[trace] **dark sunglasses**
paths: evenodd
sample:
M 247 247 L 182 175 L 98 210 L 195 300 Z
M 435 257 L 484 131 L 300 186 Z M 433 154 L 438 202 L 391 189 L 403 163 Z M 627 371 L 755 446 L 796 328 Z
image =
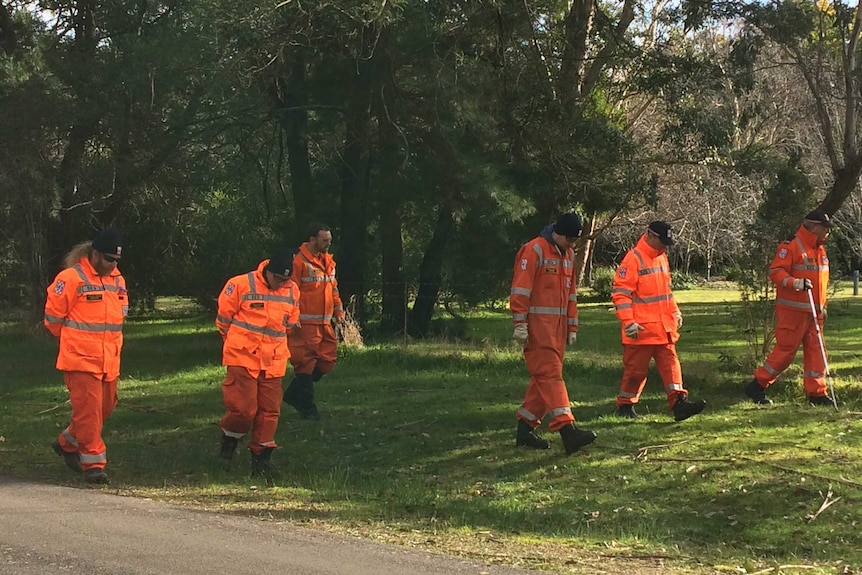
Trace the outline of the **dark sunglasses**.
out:
M 119 261 L 120 259 L 119 257 L 108 255 L 101 253 L 103 254 L 100 254 L 103 259 L 110 263 L 115 263 Z

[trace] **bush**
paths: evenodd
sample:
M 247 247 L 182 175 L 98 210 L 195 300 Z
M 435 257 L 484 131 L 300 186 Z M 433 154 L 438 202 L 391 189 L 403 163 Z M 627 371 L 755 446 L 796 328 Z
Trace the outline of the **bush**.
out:
M 611 297 L 616 269 L 611 267 L 597 267 L 592 270 L 592 283 L 591 287 L 597 297 L 602 301 L 610 301 Z

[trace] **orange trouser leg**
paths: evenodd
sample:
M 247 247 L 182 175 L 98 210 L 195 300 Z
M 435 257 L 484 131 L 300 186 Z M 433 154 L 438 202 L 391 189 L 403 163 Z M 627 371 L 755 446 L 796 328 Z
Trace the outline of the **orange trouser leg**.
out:
M 258 384 L 258 379 L 250 374 L 246 368 L 238 366 L 228 366 L 225 379 L 222 385 L 223 403 L 227 411 L 221 419 L 220 424 L 223 431 L 228 435 L 236 437 L 243 437 L 252 427 L 257 410 Z
M 673 343 L 669 343 L 662 345 L 656 345 L 653 353 L 658 371 L 663 382 L 669 407 L 672 409 L 676 402 L 678 394 L 683 393 L 686 397 L 688 393 L 684 387 L 680 362 Z
M 812 320 L 802 339 L 803 353 L 803 383 L 804 391 L 807 396 L 823 396 L 828 395 L 828 391 L 825 377 L 826 371 L 826 367 L 821 350 L 818 336 Z M 822 321 L 820 325 L 822 331 Z M 824 348 L 823 352 L 825 352 L 825 341 Z
M 282 377 L 272 378 L 266 377 L 264 372 L 261 372 L 257 387 L 257 411 L 254 417 L 252 439 L 248 446 L 251 451 L 256 454 L 261 453 L 264 449 L 278 447 L 274 439 L 278 424 L 282 399 Z
M 645 385 L 650 361 L 657 346 L 649 345 L 639 345 L 623 344 L 623 373 L 620 388 L 616 402 L 616 406 L 637 404 Z
M 800 345 L 808 332 L 814 329 L 811 313 L 780 308 L 776 308 L 775 345 L 767 357 L 763 365 L 757 368 L 754 375 L 761 386 L 766 387 L 774 383 L 778 375 L 786 369 L 793 361 Z M 814 333 L 814 344 L 819 345 L 816 341 L 816 333 Z
M 516 416 L 530 424 L 534 428 L 541 423 L 541 418 L 546 414 L 550 415 L 549 430 L 555 431 L 575 421 L 571 408 L 565 383 L 562 377 L 563 348 L 557 349 L 550 347 L 532 347 L 528 344 L 524 351 L 527 368 L 531 376 L 522 405 L 518 410 Z
M 304 374 L 311 374 L 316 367 L 321 374 L 329 373 L 335 367 L 337 356 L 337 340 L 334 329 L 330 323 L 324 324 L 304 324 L 300 327 L 292 330 L 289 337 L 289 347 L 291 354 L 290 361 L 295 373 Z
M 101 436 L 104 422 L 111 414 L 117 403 L 117 380 L 106 380 L 103 374 L 70 371 L 64 373 L 64 381 L 69 391 L 72 408 L 72 422 L 60 435 L 58 441 L 64 451 L 80 453 L 81 469 L 104 468 L 107 462 L 105 445 Z

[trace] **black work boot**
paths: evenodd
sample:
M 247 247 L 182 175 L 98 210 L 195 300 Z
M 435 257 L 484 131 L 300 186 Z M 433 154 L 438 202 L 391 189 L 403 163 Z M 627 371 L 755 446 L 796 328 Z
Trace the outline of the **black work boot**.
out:
M 765 394 L 765 387 L 764 389 L 754 377 L 745 387 L 745 395 L 755 403 L 762 405 L 771 405 L 773 400 L 768 399 Z
M 617 407 L 615 411 L 615 415 L 621 417 L 630 419 L 634 419 L 639 417 L 634 408 L 634 404 L 624 404 Z
M 571 424 L 568 424 L 559 430 L 562 439 L 566 454 L 571 454 L 592 443 L 597 437 L 596 433 L 590 430 L 580 429 Z
M 518 424 L 516 438 L 516 447 L 528 447 L 534 449 L 546 450 L 550 448 L 550 444 L 548 440 L 543 439 L 536 434 L 534 430 L 526 421 L 519 419 Z
M 808 396 L 807 399 L 810 404 L 814 406 L 836 407 L 836 405 L 833 401 L 831 397 L 827 396 Z
M 267 448 L 259 454 L 251 453 L 251 477 L 261 477 L 269 484 L 271 484 L 280 477 L 280 473 L 270 461 L 271 455 L 275 448 Z
M 72 470 L 78 473 L 82 473 L 82 468 L 80 464 L 80 458 L 78 453 L 67 452 L 63 450 L 58 441 L 55 441 L 52 445 L 52 447 L 57 454 L 63 458 L 66 465 Z
M 680 393 L 677 398 L 672 410 L 674 414 L 675 421 L 682 421 L 700 413 L 703 411 L 706 405 L 706 401 L 701 399 L 696 401 L 689 402 L 687 398 L 684 394 Z
M 222 432 L 220 447 L 218 458 L 219 462 L 224 469 L 230 469 L 232 459 L 238 443 L 238 438 L 229 436 Z
M 313 378 L 312 374 L 303 374 L 297 373 L 284 393 L 283 398 L 284 402 L 295 408 L 303 419 L 318 420 L 320 419 L 319 413 L 314 402 Z
M 84 474 L 85 482 L 93 484 L 109 484 L 110 482 L 108 477 L 104 470 L 100 468 L 92 468 L 85 471 Z

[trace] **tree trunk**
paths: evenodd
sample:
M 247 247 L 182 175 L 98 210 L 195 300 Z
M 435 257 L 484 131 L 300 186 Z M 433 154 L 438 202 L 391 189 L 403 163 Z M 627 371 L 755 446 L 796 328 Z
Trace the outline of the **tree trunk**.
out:
M 427 334 L 439 294 L 442 281 L 442 272 L 448 241 L 454 230 L 455 221 L 448 202 L 444 202 L 439 208 L 437 220 L 432 238 L 427 247 L 420 266 L 419 289 L 412 311 L 412 322 L 411 331 L 416 336 L 421 337 Z
M 369 185 L 370 127 L 370 106 L 377 81 L 380 55 L 386 48 L 388 35 L 385 29 L 378 36 L 373 26 L 366 26 L 362 34 L 364 44 L 355 68 L 355 73 L 347 82 L 349 96 L 345 121 L 345 140 L 342 152 L 342 164 L 339 171 L 341 186 L 341 230 L 339 264 L 339 288 L 345 303 L 351 302 L 355 304 L 355 312 L 360 323 L 365 321 L 365 295 L 366 241 L 367 226 L 366 199 Z
M 583 234 L 585 239 L 577 246 L 576 253 L 576 263 L 575 278 L 578 285 L 589 285 L 590 281 L 590 269 L 595 239 L 592 236 L 596 229 L 596 214 L 594 214 L 585 221 L 586 227 Z

